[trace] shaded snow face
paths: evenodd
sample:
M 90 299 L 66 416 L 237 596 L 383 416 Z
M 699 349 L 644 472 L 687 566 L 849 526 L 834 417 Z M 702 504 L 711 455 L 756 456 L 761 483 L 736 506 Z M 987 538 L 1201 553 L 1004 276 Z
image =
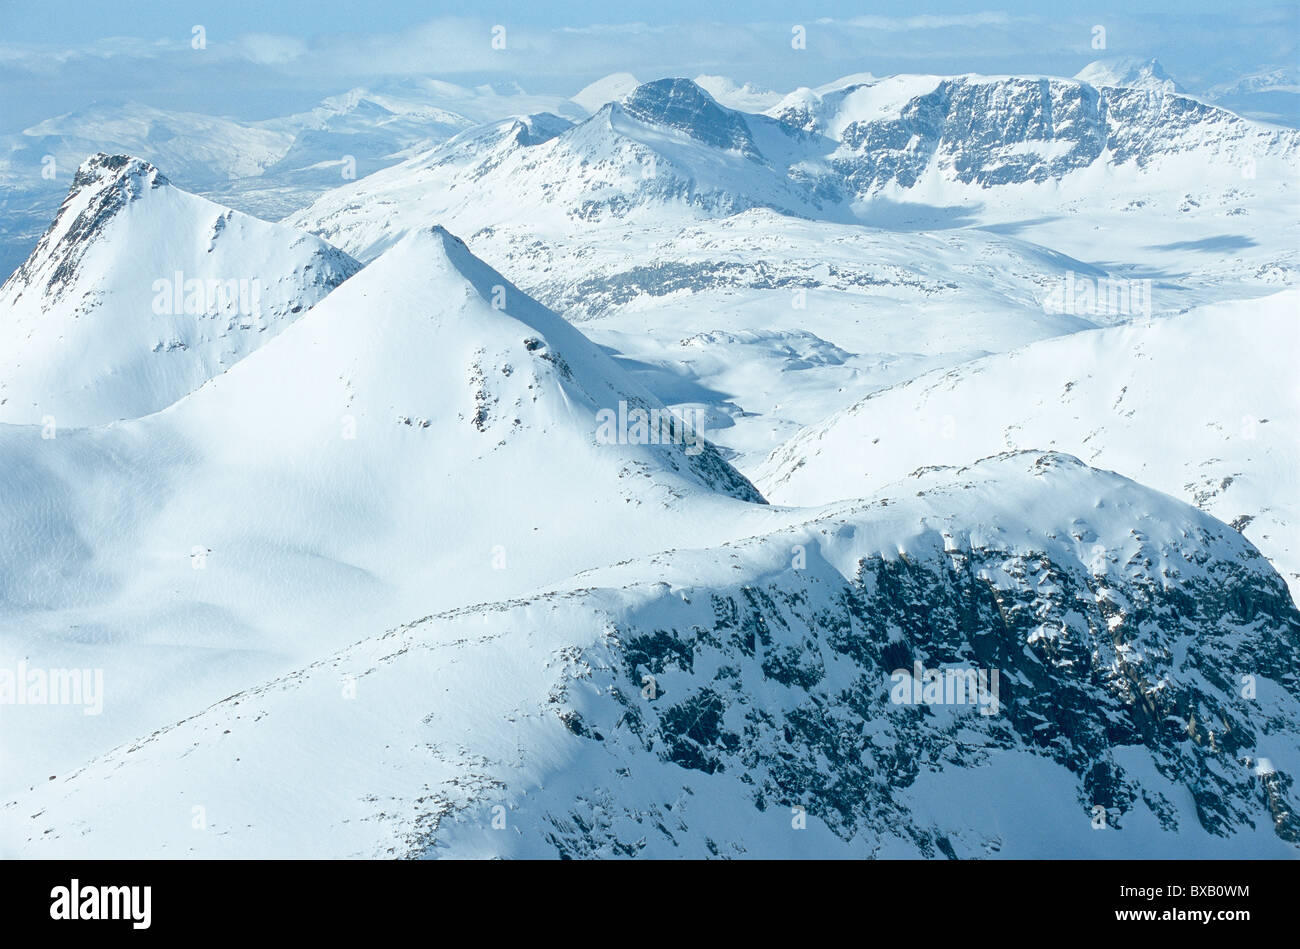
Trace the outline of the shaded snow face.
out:
M 723 587 L 695 586 L 684 573 L 611 617 L 602 639 L 570 662 L 575 674 L 556 710 L 568 729 L 612 759 L 609 781 L 663 761 L 712 777 L 771 818 L 777 848 L 797 848 L 779 826 L 793 814 L 822 822 L 851 852 L 973 857 L 1073 851 L 1096 855 L 1197 852 L 1192 840 L 1254 837 L 1257 827 L 1269 827 L 1279 855 L 1300 842 L 1292 776 L 1260 778 L 1257 760 L 1291 741 L 1300 723 L 1300 617 L 1282 581 L 1236 533 L 1211 519 L 1184 514 L 1171 533 L 1155 524 L 1174 510 L 1166 507 L 1120 541 L 1134 497 L 1119 483 L 1063 457 L 1019 454 L 917 478 L 855 516 L 829 515 L 799 533 L 736 547 L 747 576 Z M 596 791 L 548 816 L 551 843 L 572 856 L 677 846 L 735 847 L 734 839 L 708 832 L 708 805 L 687 806 L 674 830 L 640 835 L 651 812 L 608 811 Z M 1085 484 L 1098 491 L 1097 509 L 1062 531 L 1022 537 L 1009 510 L 988 500 L 986 531 L 954 530 L 961 504 L 948 491 L 1008 491 L 1031 508 L 1043 500 L 1064 515 Z M 1012 815 L 1018 796 L 1011 787 L 1031 759 L 1051 761 L 1069 790 L 1057 797 L 1042 790 L 1038 816 Z M 874 516 L 908 521 L 918 502 L 934 511 L 896 552 L 866 553 Z M 950 795 L 981 782 L 1001 817 L 982 823 Z M 974 695 L 934 684 L 945 679 L 975 686 Z
M 826 510 L 808 522 L 709 549 L 667 553 L 585 573 L 545 594 L 451 611 L 367 640 L 94 762 L 68 780 L 24 795 L 10 846 L 23 854 L 159 853 L 183 843 L 197 855 L 622 857 L 795 856 L 893 857 L 1180 856 L 1207 852 L 1285 856 L 1300 842 L 1293 783 L 1300 712 L 1300 617 L 1276 574 L 1238 533 L 1178 502 L 1064 456 L 1021 452 L 919 476 L 865 502 Z M 201 794 L 229 821 L 228 833 L 200 835 L 158 819 L 158 806 Z M 974 672 L 976 702 L 921 687 L 916 701 L 900 701 L 894 675 L 918 668 L 952 678 Z M 268 819 L 257 787 L 301 787 L 294 809 Z M 980 673 L 998 684 L 997 704 L 979 700 Z M 167 766 L 183 752 L 184 773 Z

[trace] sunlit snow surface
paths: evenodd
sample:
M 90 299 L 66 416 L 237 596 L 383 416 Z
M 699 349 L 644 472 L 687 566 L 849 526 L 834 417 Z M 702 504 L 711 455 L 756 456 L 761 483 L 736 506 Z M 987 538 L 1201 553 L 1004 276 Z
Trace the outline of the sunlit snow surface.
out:
M 82 163 L 67 198 L 10 186 L 21 150 L 0 167 L 6 199 L 54 221 L 0 293 L 0 668 L 102 670 L 104 706 L 0 704 L 0 856 L 828 856 L 832 857 L 1297 856 L 1300 725 L 1300 543 L 1297 538 L 1297 136 L 1181 95 L 1156 65 L 1110 63 L 1076 79 L 859 75 L 786 95 L 711 76 L 646 83 L 616 73 L 568 99 L 426 82 L 349 93 L 301 115 L 248 127 L 197 115 L 63 116 L 40 130 Z M 914 667 L 999 671 L 999 710 L 893 702 L 891 672 Z M 684 413 L 710 441 L 658 444 L 600 437 L 602 416 L 619 407 Z M 260 303 L 189 315 L 155 285 L 182 278 L 257 281 Z M 1060 307 L 1061 288 L 1117 282 L 1140 290 L 1120 309 Z M 339 169 L 341 140 L 369 134 L 354 181 Z M 194 135 L 149 135 L 163 121 Z

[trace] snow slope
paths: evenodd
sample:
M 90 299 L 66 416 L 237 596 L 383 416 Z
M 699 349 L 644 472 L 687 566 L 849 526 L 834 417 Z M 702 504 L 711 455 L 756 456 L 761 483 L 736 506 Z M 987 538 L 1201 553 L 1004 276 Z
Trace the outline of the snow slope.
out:
M 542 300 L 577 321 L 592 339 L 612 350 L 664 402 L 707 412 L 709 439 L 737 453 L 732 462 L 747 472 L 800 427 L 813 424 L 860 398 L 863 392 L 899 382 L 923 372 L 1095 325 L 1092 317 L 1045 312 L 1039 301 L 1072 270 L 1082 273 L 1092 268 L 1015 239 L 968 229 L 943 233 L 905 233 L 787 218 L 762 208 L 679 228 L 627 227 L 617 257 L 602 246 L 603 232 L 576 236 L 553 251 L 512 240 L 516 232 L 500 228 L 474 242 L 510 253 L 510 270 L 523 284 L 539 287 Z
M 1290 790 L 1300 759 L 1293 738 L 1300 721 L 1300 616 L 1268 563 L 1236 532 L 1191 507 L 1063 455 L 1020 453 L 906 480 L 869 501 L 827 509 L 791 528 L 710 549 L 679 551 L 588 573 L 544 595 L 457 610 L 401 626 L 129 743 L 71 773 L 40 781 L 4 805 L 3 856 L 443 857 L 1047 857 L 1295 856 L 1300 834 Z M 982 669 L 999 673 L 996 704 L 899 704 L 892 672 L 922 669 Z M 1246 672 L 1258 686 L 1249 700 L 1236 687 Z
M 875 393 L 791 438 L 759 467 L 755 482 L 773 502 L 806 505 L 866 495 L 888 483 L 926 466 L 959 464 L 1007 449 L 1062 450 L 1194 504 L 1239 528 L 1271 559 L 1300 598 L 1300 457 L 1295 436 L 1300 427 L 1300 394 L 1295 371 L 1300 362 L 1300 294 L 1288 291 L 1260 300 L 1212 306 L 1142 324 L 1092 331 L 1049 340 L 926 375 Z
M 8 483 L 0 502 L 0 535 L 20 540 L 0 549 L 0 661 L 52 667 L 92 664 L 103 669 L 110 697 L 103 716 L 86 720 L 77 709 L 33 709 L 33 718 L 1 735 L 7 780 L 127 736 L 149 730 L 242 687 L 358 638 L 364 631 L 472 600 L 514 595 L 588 567 L 671 547 L 684 536 L 717 541 L 788 516 L 768 509 L 751 486 L 706 443 L 628 444 L 600 440 L 599 411 L 659 407 L 655 400 L 576 330 L 473 257 L 458 240 L 437 227 L 412 234 L 262 347 L 173 406 L 141 419 L 43 437 L 40 426 L 0 425 L 0 462 Z
M 307 234 L 252 218 L 177 189 L 153 166 L 136 158 L 99 154 L 82 164 L 60 211 L 27 261 L 0 288 L 0 422 L 81 426 L 146 415 L 172 404 L 268 341 L 361 267 L 344 253 Z
M 621 99 L 641 84 L 631 73 L 619 72 L 606 76 L 587 85 L 571 98 L 589 114 L 594 114 L 604 105 Z
M 1181 86 L 1170 77 L 1161 64 L 1155 59 L 1143 60 L 1131 57 L 1119 57 L 1094 61 L 1078 72 L 1074 78 L 1097 87 L 1107 86 L 1144 89 L 1156 93 L 1183 93 Z

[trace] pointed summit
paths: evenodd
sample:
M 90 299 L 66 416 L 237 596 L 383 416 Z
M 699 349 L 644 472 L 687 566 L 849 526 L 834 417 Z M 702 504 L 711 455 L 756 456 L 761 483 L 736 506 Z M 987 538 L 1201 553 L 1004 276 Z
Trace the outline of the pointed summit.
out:
M 92 425 L 149 414 L 167 406 L 259 347 L 361 267 L 351 257 L 316 238 L 282 225 L 264 222 L 175 188 L 151 163 L 125 155 L 96 154 L 81 164 L 58 214 L 24 264 L 0 288 L 0 422 L 35 423 L 52 416 L 60 426 Z
M 634 458 L 653 479 L 707 489 L 761 504 L 761 495 L 706 442 L 686 432 L 679 441 L 605 444 L 599 438 L 601 410 L 661 410 L 663 406 L 572 325 L 521 290 L 473 254 L 462 240 L 437 224 L 406 235 L 271 346 L 213 382 L 177 408 L 181 417 L 198 412 L 223 429 L 265 430 L 266 438 L 283 441 L 290 429 L 313 441 L 330 443 L 340 415 L 348 414 L 377 441 L 402 445 L 414 425 L 425 440 L 458 458 L 482 458 L 492 454 L 561 451 L 569 459 L 592 453 L 593 458 Z
M 620 100 L 637 88 L 641 83 L 635 76 L 626 72 L 619 72 L 604 77 L 589 84 L 570 98 L 589 113 L 594 113 L 607 103 Z
M 622 101 L 621 108 L 625 113 L 645 123 L 684 132 L 701 143 L 719 148 L 738 151 L 755 158 L 758 153 L 748 126 L 740 114 L 720 106 L 712 96 L 692 80 L 684 78 L 669 78 L 646 83 L 637 87 Z
M 1093 61 L 1073 77 L 1096 87 L 1122 87 L 1172 93 L 1181 92 L 1182 88 L 1168 74 L 1155 58 L 1144 60 L 1134 57 L 1119 57 Z
M 76 264 L 86 249 L 104 230 L 122 208 L 154 189 L 168 186 L 170 182 L 149 162 L 128 156 L 99 153 L 85 160 L 78 168 L 68 193 L 55 218 L 28 259 L 0 288 L 0 296 L 9 292 L 18 295 L 42 280 L 48 281 L 40 289 L 56 298 L 64 292 L 76 269 Z
M 102 189 L 115 186 L 121 187 L 132 181 L 142 181 L 153 187 L 169 184 L 168 179 L 150 162 L 124 154 L 111 155 L 101 152 L 86 159 L 79 167 L 74 177 L 71 190 L 75 192 L 88 188 Z

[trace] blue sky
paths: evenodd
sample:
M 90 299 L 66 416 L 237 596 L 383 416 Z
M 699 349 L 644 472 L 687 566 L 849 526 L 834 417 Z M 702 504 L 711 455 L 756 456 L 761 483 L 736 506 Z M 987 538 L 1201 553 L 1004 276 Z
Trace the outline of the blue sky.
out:
M 1204 0 L 1079 4 L 1012 2 L 977 4 L 894 0 L 805 4 L 764 0 L 737 5 L 680 0 L 618 5 L 590 0 L 554 3 L 502 0 L 490 3 L 402 2 L 333 3 L 316 0 L 228 0 L 212 4 L 139 0 L 129 3 L 51 3 L 45 0 L 0 0 L 0 132 L 14 131 L 46 117 L 100 102 L 141 101 L 154 106 L 260 118 L 308 107 L 326 95 L 413 75 L 427 75 L 467 84 L 511 79 L 529 91 L 569 93 L 609 72 L 628 70 L 642 79 L 713 72 L 777 89 L 815 85 L 852 72 L 955 72 L 1072 74 L 1092 59 L 1115 56 L 1154 57 L 1191 90 L 1274 66 L 1296 68 L 1300 1 L 1245 0 L 1232 5 Z M 492 50 L 489 30 L 498 23 L 507 27 L 507 49 Z M 795 23 L 807 28 L 807 49 L 791 50 L 790 31 Z M 1095 25 L 1106 27 L 1106 50 L 1090 48 Z M 193 28 L 203 26 L 207 48 L 192 49 Z
M 1083 13 L 1096 17 L 1124 13 L 1152 13 L 1173 20 L 1181 16 L 1222 13 L 1227 6 L 1241 12 L 1278 6 L 1268 0 L 1242 0 L 1230 4 L 1222 0 L 1132 0 L 1123 3 L 1057 4 L 1035 0 L 981 4 L 947 1 L 919 3 L 914 0 L 874 0 L 868 3 L 839 0 L 811 3 L 765 0 L 726 3 L 701 0 L 659 0 L 653 3 L 612 3 L 607 0 L 497 0 L 481 3 L 411 0 L 362 4 L 321 0 L 232 0 L 204 5 L 173 0 L 135 0 L 131 3 L 63 3 L 53 10 L 48 0 L 0 0 L 7 41 L 73 44 L 115 35 L 151 38 L 201 22 L 215 30 L 231 34 L 262 32 L 287 34 L 357 32 L 359 13 L 368 32 L 401 31 L 441 17 L 469 17 L 533 27 L 559 27 L 636 21 L 652 25 L 687 23 L 701 20 L 738 23 L 804 21 L 825 18 L 846 20 L 865 15 L 909 17 L 921 14 L 950 15 L 991 11 L 1056 18 Z

